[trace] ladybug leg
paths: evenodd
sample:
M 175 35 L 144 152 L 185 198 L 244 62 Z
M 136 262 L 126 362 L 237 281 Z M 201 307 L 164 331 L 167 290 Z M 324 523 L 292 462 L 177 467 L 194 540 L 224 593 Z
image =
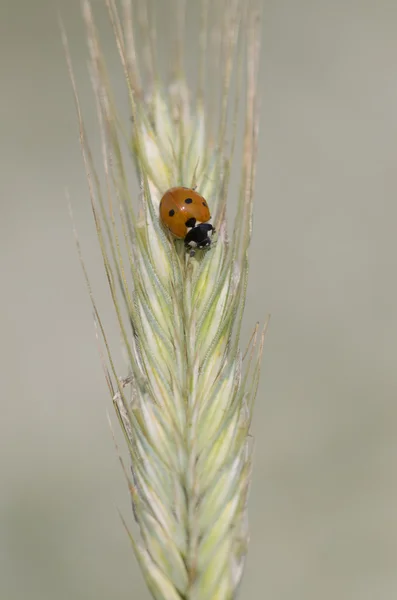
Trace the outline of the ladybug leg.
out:
M 185 238 L 185 245 L 186 251 L 188 251 L 190 255 L 190 256 L 194 256 L 196 252 L 196 249 L 199 245 L 197 242 L 191 239 L 187 235 L 187 238 Z

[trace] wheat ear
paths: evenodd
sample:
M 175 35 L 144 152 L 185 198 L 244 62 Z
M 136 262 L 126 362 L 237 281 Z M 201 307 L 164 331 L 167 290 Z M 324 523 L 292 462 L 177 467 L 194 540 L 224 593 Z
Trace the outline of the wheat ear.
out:
M 88 145 L 65 34 L 64 40 L 80 125 L 80 137 L 88 180 L 92 208 L 106 274 L 129 367 L 123 379 L 117 370 L 94 299 L 91 294 L 98 327 L 106 348 L 105 372 L 114 407 L 128 447 L 131 463 L 128 480 L 137 532 L 129 535 L 151 594 L 158 600 L 223 600 L 235 598 L 241 580 L 248 541 L 247 502 L 252 466 L 252 446 L 249 435 L 254 401 L 257 392 L 264 335 L 256 326 L 244 356 L 240 350 L 239 341 L 247 284 L 258 132 L 257 78 L 259 47 L 259 15 L 255 7 L 243 0 L 201 0 L 200 58 L 194 94 L 186 82 L 183 66 L 184 1 L 169 2 L 177 16 L 172 81 L 167 85 L 162 84 L 155 58 L 156 38 L 146 1 L 106 1 L 126 83 L 131 117 L 123 122 L 114 100 L 90 1 L 82 2 L 89 46 L 90 66 L 101 138 L 103 165 L 99 176 Z M 217 239 L 210 251 L 190 257 L 181 243 L 164 230 L 158 217 L 161 194 L 174 185 L 196 186 L 211 206 Z M 240 182 L 237 188 L 237 212 L 229 235 L 226 210 L 235 148 L 241 138 Z M 129 178 L 134 166 L 140 187 L 139 202 L 134 202 Z M 220 102 L 214 104 L 214 86 L 209 80 L 217 82 Z M 139 49 L 136 43 L 137 30 L 140 36 Z

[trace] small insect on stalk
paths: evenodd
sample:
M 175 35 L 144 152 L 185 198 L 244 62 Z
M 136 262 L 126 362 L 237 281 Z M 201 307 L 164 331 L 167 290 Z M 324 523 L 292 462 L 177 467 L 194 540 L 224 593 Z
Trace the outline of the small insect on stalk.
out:
M 129 453 L 131 477 L 127 475 L 136 527 L 130 538 L 150 592 L 157 600 L 227 600 L 235 598 L 242 576 L 248 541 L 247 502 L 252 466 L 251 424 L 258 385 L 265 328 L 260 336 L 256 326 L 245 354 L 240 351 L 240 333 L 247 289 L 258 134 L 258 96 L 259 18 L 255 2 L 240 0 L 201 0 L 201 29 L 198 41 L 200 52 L 196 91 L 190 88 L 183 69 L 185 8 L 183 0 L 167 0 L 177 17 L 176 54 L 171 82 L 161 81 L 156 58 L 156 36 L 151 2 L 144 0 L 105 0 L 123 71 L 132 119 L 123 119 L 114 99 L 90 1 L 82 0 L 103 158 L 101 173 L 97 172 L 87 139 L 65 34 L 63 36 L 79 121 L 82 152 L 87 173 L 91 204 L 106 274 L 127 361 L 123 371 L 116 365 L 94 297 L 89 287 L 98 326 L 105 348 L 105 375 Z M 237 201 L 236 217 L 229 232 L 227 210 L 230 197 Z M 135 168 L 140 190 L 139 196 L 129 178 Z M 240 174 L 240 181 L 230 186 L 231 173 Z M 234 150 L 240 146 L 240 165 L 236 164 Z M 216 228 L 216 244 L 211 241 Z
M 208 222 L 211 217 L 209 208 L 205 199 L 192 189 L 184 187 L 176 187 L 168 190 L 163 196 L 160 202 L 160 216 L 163 223 L 176 238 L 183 239 L 185 246 L 189 251 L 191 257 L 195 256 L 195 249 L 209 248 L 211 244 L 211 236 L 215 232 L 215 228 Z

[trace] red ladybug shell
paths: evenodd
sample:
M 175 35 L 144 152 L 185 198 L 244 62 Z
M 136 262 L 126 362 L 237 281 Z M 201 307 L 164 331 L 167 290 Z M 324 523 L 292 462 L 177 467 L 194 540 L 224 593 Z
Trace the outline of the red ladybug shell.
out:
M 196 222 L 203 223 L 209 221 L 211 217 L 206 199 L 190 188 L 182 187 L 174 187 L 165 192 L 160 202 L 160 217 L 162 222 L 171 232 L 176 238 L 185 238 L 190 228 L 195 226 Z

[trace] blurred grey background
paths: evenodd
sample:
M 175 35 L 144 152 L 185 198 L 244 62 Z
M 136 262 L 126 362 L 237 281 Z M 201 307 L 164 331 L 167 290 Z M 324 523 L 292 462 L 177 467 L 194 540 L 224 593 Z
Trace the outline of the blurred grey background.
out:
M 256 320 L 272 313 L 256 410 L 256 465 L 250 502 L 251 544 L 241 598 L 283 600 L 388 600 L 397 597 L 397 367 L 397 35 L 397 3 L 388 1 L 277 0 L 265 1 L 261 74 L 262 114 L 251 274 L 245 323 L 245 336 Z M 106 306 L 106 294 L 79 147 L 75 112 L 57 24 L 58 7 L 68 32 L 89 133 L 95 136 L 95 118 L 86 70 L 85 41 L 78 0 L 0 0 L 0 144 L 1 383 L 0 600 L 75 600 L 149 597 L 115 508 L 130 516 L 128 496 L 107 424 L 106 411 L 112 411 L 100 368 L 90 307 L 75 250 L 64 190 L 68 188 L 89 269 Z M 111 32 L 104 26 L 104 42 L 111 62 L 115 57 Z M 169 11 L 169 0 L 156 2 L 161 20 Z M 105 24 L 104 10 L 99 10 L 99 22 Z

